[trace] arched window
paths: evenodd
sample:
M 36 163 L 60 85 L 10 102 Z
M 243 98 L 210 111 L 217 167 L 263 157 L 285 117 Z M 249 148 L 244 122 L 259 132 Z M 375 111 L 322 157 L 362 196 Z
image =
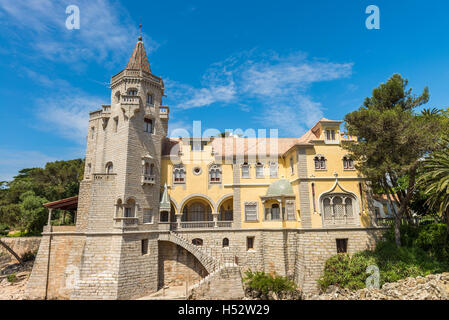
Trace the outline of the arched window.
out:
M 223 238 L 222 242 L 222 246 L 223 248 L 225 247 L 229 247 L 229 239 L 227 238 Z
M 118 103 L 120 102 L 120 91 L 117 91 L 115 94 L 115 102 Z
M 113 172 L 113 164 L 112 162 L 108 162 L 106 165 L 106 173 L 108 174 L 112 174 Z
M 135 211 L 135 201 L 133 199 L 129 199 L 126 204 L 124 210 L 124 217 L 134 217 Z
M 322 206 L 324 222 L 327 223 L 345 223 L 353 220 L 346 220 L 354 217 L 354 199 L 352 195 L 346 194 L 328 194 L 322 198 Z
M 314 159 L 315 166 L 315 170 L 325 170 L 326 168 L 326 161 L 325 157 L 321 155 L 316 155 Z
M 350 170 L 354 169 L 354 164 L 353 160 L 349 157 L 348 156 L 344 156 L 343 159 L 343 168 L 346 170 Z
M 221 168 L 219 165 L 215 164 L 210 167 L 209 172 L 210 182 L 213 183 L 220 183 L 221 181 Z
M 280 210 L 279 204 L 272 204 L 271 209 L 271 219 L 274 220 L 279 220 L 281 219 Z
M 196 245 L 197 246 L 202 246 L 203 244 L 203 240 L 199 238 L 195 238 L 192 240 L 192 244 Z
M 175 166 L 173 170 L 173 177 L 174 183 L 184 183 L 185 181 L 185 169 L 183 165 L 177 165 L 179 166 Z

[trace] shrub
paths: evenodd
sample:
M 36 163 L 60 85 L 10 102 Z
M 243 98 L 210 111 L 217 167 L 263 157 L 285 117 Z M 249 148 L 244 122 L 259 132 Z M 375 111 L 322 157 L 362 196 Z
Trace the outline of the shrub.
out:
M 0 224 L 0 236 L 6 236 L 9 232 L 9 226 L 8 226 L 4 224 Z
M 7 281 L 11 283 L 13 283 L 17 281 L 18 280 L 16 274 L 14 273 L 10 274 L 7 277 Z
M 265 295 L 271 292 L 278 294 L 289 292 L 296 290 L 296 284 L 292 281 L 287 278 L 278 275 L 274 275 L 268 274 L 264 272 L 252 272 L 251 270 L 247 270 L 243 279 L 244 283 L 251 289 L 259 292 Z
M 412 227 L 408 226 L 404 227 L 404 238 L 403 243 L 411 244 L 408 246 L 397 247 L 394 241 L 391 237 L 391 232 L 386 234 L 386 240 L 378 242 L 374 251 L 362 251 L 354 254 L 352 257 L 347 254 L 338 254 L 331 257 L 326 261 L 323 274 L 318 281 L 318 285 L 321 291 L 325 291 L 328 286 L 333 285 L 354 290 L 364 288 L 366 279 L 370 275 L 366 273 L 366 268 L 370 265 L 377 265 L 380 272 L 380 285 L 389 282 L 394 282 L 404 278 L 410 277 L 425 276 L 431 273 L 439 273 L 449 271 L 449 259 L 447 259 L 448 249 L 446 225 L 431 224 L 420 227 Z
M 33 251 L 29 251 L 24 253 L 21 258 L 22 258 L 23 262 L 32 261 L 34 261 L 37 254 L 37 250 Z

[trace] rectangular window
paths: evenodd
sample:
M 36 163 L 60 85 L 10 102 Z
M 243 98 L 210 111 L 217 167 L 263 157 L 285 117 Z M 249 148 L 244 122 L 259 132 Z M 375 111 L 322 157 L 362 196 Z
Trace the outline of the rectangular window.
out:
M 153 123 L 152 119 L 149 119 L 145 118 L 144 121 L 144 131 L 149 133 L 153 133 Z
M 347 252 L 347 248 L 348 240 L 347 238 L 345 239 L 336 239 L 337 251 L 337 253 L 345 253 Z
M 129 207 L 125 207 L 124 210 L 124 217 L 132 217 L 132 209 Z
M 243 165 L 242 168 L 242 178 L 249 178 L 250 176 L 249 165 Z
M 253 203 L 249 203 L 245 204 L 245 220 L 248 221 L 258 221 L 257 206 L 257 204 Z
M 278 175 L 278 167 L 277 163 L 271 163 L 270 166 L 270 177 L 272 178 L 276 178 Z
M 193 140 L 190 141 L 191 151 L 204 151 L 204 147 L 207 143 L 207 141 Z
M 287 214 L 287 220 L 296 220 L 295 207 L 295 206 L 294 202 L 287 202 L 286 206 Z
M 141 240 L 141 254 L 144 255 L 148 254 L 148 246 L 149 242 L 148 239 L 145 239 Z
M 254 243 L 255 237 L 247 237 L 247 250 L 251 250 L 254 249 Z
M 153 96 L 151 94 L 147 94 L 147 105 L 152 105 L 153 103 Z
M 146 224 L 152 224 L 153 222 L 153 216 L 152 209 L 144 209 L 143 216 L 143 223 Z
M 114 118 L 114 132 L 117 132 L 118 128 L 118 122 L 119 122 L 118 118 Z
M 256 168 L 256 178 L 264 178 L 264 169 L 263 165 L 257 165 Z
M 335 141 L 335 130 L 326 130 L 326 140 L 333 141 Z
M 95 127 L 92 127 L 91 130 L 91 139 L 94 139 L 95 133 Z
M 294 174 L 294 160 L 292 156 L 290 159 L 290 168 L 291 174 Z

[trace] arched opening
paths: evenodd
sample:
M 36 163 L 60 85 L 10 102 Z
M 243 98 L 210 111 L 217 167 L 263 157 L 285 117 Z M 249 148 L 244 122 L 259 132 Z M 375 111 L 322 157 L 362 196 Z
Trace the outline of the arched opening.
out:
M 218 221 L 233 221 L 233 199 L 234 198 L 230 197 L 220 204 L 219 209 Z
M 112 174 L 113 172 L 113 164 L 112 162 L 108 162 L 105 167 L 106 173 L 108 174 Z
M 134 199 L 128 199 L 128 200 L 124 208 L 124 217 L 135 217 L 135 203 Z
M 352 222 L 355 216 L 354 211 L 355 198 L 351 194 L 339 193 L 331 194 L 326 194 L 321 197 L 321 203 L 323 215 L 323 224 L 340 224 L 350 222 Z
M 184 205 L 181 221 L 186 222 L 210 221 L 213 221 L 212 213 L 212 209 L 210 205 L 206 200 L 200 199 L 193 199 Z
M 228 238 L 224 238 L 222 241 L 222 247 L 225 248 L 225 247 L 229 247 L 229 240 Z
M 203 240 L 200 238 L 196 238 L 192 239 L 192 244 L 193 244 L 197 246 L 203 246 Z
M 208 272 L 195 256 L 191 253 L 183 248 L 169 241 L 158 241 L 158 250 L 159 254 L 158 265 L 159 272 L 158 273 L 158 288 L 161 288 L 165 286 L 172 287 L 185 287 L 187 281 L 191 284 L 196 283 L 208 275 Z

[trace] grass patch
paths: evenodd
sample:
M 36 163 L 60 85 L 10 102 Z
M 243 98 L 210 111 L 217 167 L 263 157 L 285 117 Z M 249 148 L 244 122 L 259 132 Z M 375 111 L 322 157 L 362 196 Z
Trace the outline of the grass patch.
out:
M 17 282 L 18 280 L 18 279 L 15 273 L 11 273 L 13 274 L 9 274 L 7 277 L 7 281 L 11 283 Z
M 243 280 L 246 286 L 252 290 L 262 293 L 264 295 L 268 294 L 269 292 L 273 292 L 277 294 L 281 294 L 289 292 L 292 292 L 296 290 L 296 284 L 292 281 L 287 278 L 282 276 L 269 274 L 264 272 L 253 272 L 250 270 L 246 270 Z

